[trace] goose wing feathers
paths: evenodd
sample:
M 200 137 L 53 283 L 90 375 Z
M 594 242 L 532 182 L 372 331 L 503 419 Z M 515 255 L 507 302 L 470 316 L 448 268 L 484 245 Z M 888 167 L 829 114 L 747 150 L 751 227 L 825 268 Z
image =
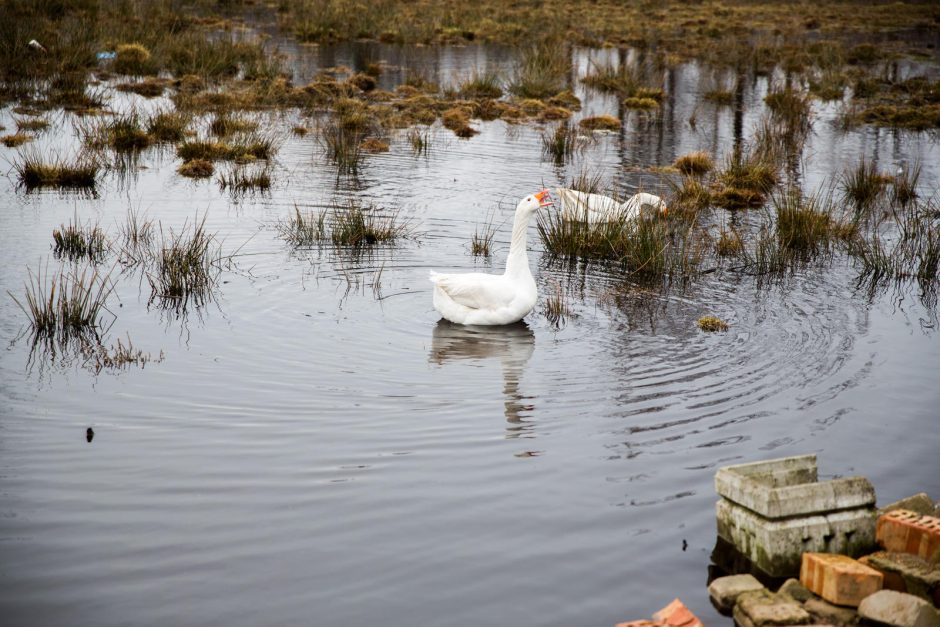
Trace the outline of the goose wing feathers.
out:
M 479 273 L 453 274 L 441 274 L 432 271 L 430 277 L 431 281 L 456 303 L 472 309 L 495 309 L 501 307 L 508 306 L 516 296 L 517 290 L 501 275 L 494 275 Z

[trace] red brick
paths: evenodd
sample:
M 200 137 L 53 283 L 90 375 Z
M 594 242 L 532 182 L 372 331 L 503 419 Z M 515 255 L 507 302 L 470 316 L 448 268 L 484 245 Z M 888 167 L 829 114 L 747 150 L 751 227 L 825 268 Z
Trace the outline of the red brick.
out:
M 879 517 L 876 527 L 876 540 L 887 551 L 908 553 L 929 561 L 940 559 L 940 519 L 932 516 L 923 516 L 908 510 L 894 510 Z
M 831 603 L 838 605 L 857 607 L 862 599 L 882 588 L 883 577 L 880 572 L 844 555 L 817 553 L 804 553 L 802 557 L 800 582 L 809 589 Z
M 703 627 L 702 623 L 677 597 L 667 606 L 652 615 L 655 621 L 661 621 L 670 627 Z

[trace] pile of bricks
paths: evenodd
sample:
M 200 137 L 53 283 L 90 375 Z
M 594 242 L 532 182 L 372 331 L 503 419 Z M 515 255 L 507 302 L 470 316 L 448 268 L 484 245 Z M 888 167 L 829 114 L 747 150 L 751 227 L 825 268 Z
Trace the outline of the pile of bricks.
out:
M 719 611 L 730 613 L 740 627 L 759 627 L 818 624 L 835 625 L 853 625 L 861 621 L 901 627 L 940 627 L 940 533 L 940 518 L 931 514 L 938 513 L 932 503 L 931 508 L 918 511 L 888 508 L 881 513 L 876 522 L 876 541 L 883 550 L 857 559 L 835 553 L 807 552 L 802 555 L 799 580 L 790 579 L 776 592 L 769 591 L 752 575 L 738 575 L 716 579 L 709 586 L 710 597 Z

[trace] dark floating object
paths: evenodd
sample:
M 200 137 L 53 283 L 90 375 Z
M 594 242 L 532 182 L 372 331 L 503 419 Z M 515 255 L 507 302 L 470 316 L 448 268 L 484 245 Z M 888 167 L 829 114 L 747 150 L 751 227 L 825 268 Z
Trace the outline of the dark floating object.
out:
M 91 443 L 93 439 L 95 434 L 92 428 L 90 426 L 86 431 L 86 442 Z
M 682 542 L 682 551 L 684 552 L 687 550 L 688 546 L 686 539 L 683 539 Z

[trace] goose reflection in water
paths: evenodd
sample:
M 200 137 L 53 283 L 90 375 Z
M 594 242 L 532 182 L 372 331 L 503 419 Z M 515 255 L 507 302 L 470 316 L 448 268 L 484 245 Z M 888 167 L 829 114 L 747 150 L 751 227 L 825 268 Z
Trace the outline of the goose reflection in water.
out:
M 470 326 L 454 324 L 442 319 L 433 330 L 431 350 L 428 361 L 440 365 L 459 360 L 480 361 L 493 358 L 499 359 L 502 368 L 505 414 L 507 421 L 513 426 L 507 427 L 507 438 L 523 437 L 533 427 L 522 418 L 533 411 L 534 406 L 528 402 L 532 398 L 523 396 L 519 389 L 520 377 L 535 348 L 535 337 L 533 331 L 523 322 L 500 326 Z

